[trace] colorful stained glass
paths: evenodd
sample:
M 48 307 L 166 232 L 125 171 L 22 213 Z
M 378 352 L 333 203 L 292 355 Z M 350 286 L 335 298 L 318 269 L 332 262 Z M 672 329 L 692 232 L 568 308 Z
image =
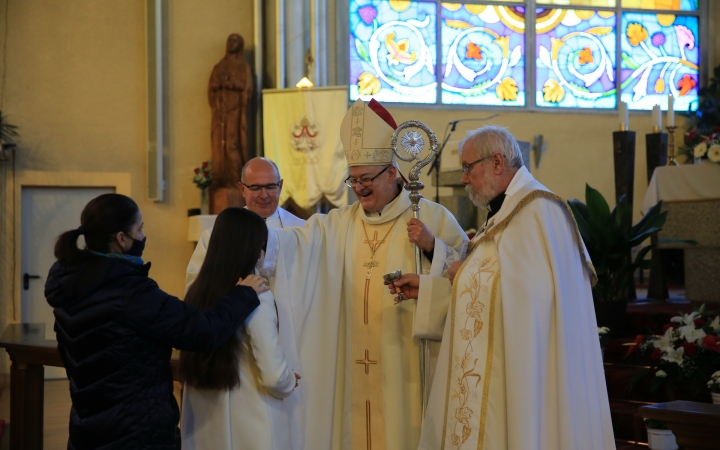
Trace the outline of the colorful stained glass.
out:
M 687 11 L 698 11 L 698 0 L 621 0 L 621 7 L 626 8 L 648 9 L 655 10 Z
M 537 4 L 550 4 L 560 6 L 582 6 L 605 7 L 616 7 L 616 0 L 537 0 Z
M 631 109 L 651 110 L 656 103 L 666 110 L 668 94 L 673 94 L 675 98 L 674 108 L 679 111 L 696 108 L 699 82 L 698 16 L 672 16 L 672 20 L 660 14 L 625 13 L 622 17 L 621 54 L 621 100 L 627 102 Z
M 368 100 L 372 98 L 387 102 L 426 103 L 435 103 L 437 98 L 436 57 L 437 52 L 436 43 L 436 12 L 437 6 L 435 2 L 411 1 L 350 0 L 350 83 L 350 98 Z
M 441 12 L 442 54 L 442 102 L 447 104 L 500 105 L 522 106 L 526 104 L 525 93 L 525 30 L 524 7 L 480 5 L 473 4 L 461 5 L 443 3 Z
M 615 74 L 616 60 L 616 17 L 612 11 L 603 11 L 560 9 L 538 9 L 536 19 L 536 105 L 543 107 L 616 108 Z

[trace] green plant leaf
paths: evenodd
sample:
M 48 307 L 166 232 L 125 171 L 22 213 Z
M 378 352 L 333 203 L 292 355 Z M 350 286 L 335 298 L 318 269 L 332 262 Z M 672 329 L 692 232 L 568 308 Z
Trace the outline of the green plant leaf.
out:
M 587 218 L 588 220 L 587 210 L 584 204 L 575 199 L 571 199 L 568 203 L 578 226 L 582 238 L 587 248 L 588 246 L 594 246 L 594 243 L 588 223 Z
M 651 227 L 658 227 L 662 228 L 665 222 L 667 214 L 660 220 L 659 217 L 661 213 L 662 205 L 662 200 L 655 205 L 650 208 L 640 220 L 639 222 L 632 227 L 630 231 L 631 237 L 639 232 L 644 228 Z M 659 221 L 663 221 L 660 223 Z M 649 222 L 653 222 L 649 224 Z
M 658 244 L 681 244 L 694 245 L 698 245 L 698 242 L 694 240 L 687 240 L 671 238 L 663 238 L 658 240 Z
M 648 245 L 640 249 L 640 250 L 637 254 L 635 260 L 635 264 L 642 262 L 647 254 L 651 251 L 653 246 L 652 245 Z
M 591 221 L 597 223 L 606 223 L 610 216 L 610 210 L 608 205 L 601 193 L 586 184 L 586 203 L 589 216 Z
M 370 63 L 370 59 L 367 51 L 365 47 L 362 42 L 358 39 L 356 37 L 355 42 L 356 49 L 357 51 L 359 56 L 365 61 L 369 63 Z
M 661 231 L 661 228 L 649 228 L 643 232 L 632 237 L 628 242 L 630 247 L 635 247 L 633 246 L 639 245 L 645 240 L 651 237 L 655 233 Z
M 623 195 L 618 202 L 610 215 L 614 219 L 613 221 L 617 230 L 624 235 L 630 230 L 632 222 L 632 209 L 629 204 L 625 195 Z

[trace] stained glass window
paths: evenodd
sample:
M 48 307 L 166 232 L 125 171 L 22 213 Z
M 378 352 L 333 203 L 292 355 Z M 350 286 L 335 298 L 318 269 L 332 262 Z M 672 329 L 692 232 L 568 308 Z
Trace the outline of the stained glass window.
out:
M 443 3 L 441 12 L 442 48 L 442 102 L 448 104 L 501 105 L 522 106 L 526 104 L 525 93 L 525 9 L 522 7 Z
M 538 9 L 536 19 L 536 105 L 546 107 L 616 108 L 615 76 L 616 52 L 615 13 L 611 11 L 603 11 L 560 9 Z
M 699 49 L 697 45 L 698 21 L 697 17 L 656 14 L 624 13 L 622 17 L 621 55 L 621 100 L 627 102 L 631 109 L 651 109 L 654 105 L 659 104 L 666 108 L 668 94 L 673 94 L 675 98 L 675 109 L 681 111 L 693 107 L 698 93 Z
M 606 7 L 616 7 L 616 0 L 537 0 L 537 4 L 547 4 L 567 6 L 583 6 Z
M 437 103 L 436 50 L 437 5 L 433 2 L 412 1 L 350 0 L 350 96 L 352 100 L 359 98 L 390 102 Z
M 687 11 L 698 11 L 698 0 L 622 0 L 621 6 L 625 8 L 649 9 L 658 10 Z

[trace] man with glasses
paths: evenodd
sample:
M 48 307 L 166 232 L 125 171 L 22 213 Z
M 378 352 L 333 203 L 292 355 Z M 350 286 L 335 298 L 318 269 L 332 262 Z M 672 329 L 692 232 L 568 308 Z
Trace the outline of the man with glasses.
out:
M 292 322 L 279 325 L 294 329 L 300 366 L 291 368 L 303 374 L 303 383 L 286 402 L 301 399 L 301 405 L 286 403 L 292 410 L 294 436 L 300 436 L 306 449 L 374 449 L 402 450 L 417 448 L 421 421 L 420 358 L 420 337 L 440 339 L 441 331 L 433 335 L 425 332 L 433 323 L 444 320 L 445 311 L 416 309 L 415 302 L 395 303 L 383 284 L 383 274 L 397 270 L 414 272 L 414 246 L 409 239 L 418 240 L 426 254 L 422 267 L 426 273 L 440 275 L 449 267 L 449 263 L 461 250 L 467 238 L 453 216 L 443 206 L 421 199 L 421 214 L 424 224 L 413 221 L 409 193 L 402 188 L 401 177 L 390 144 L 396 125 L 391 115 L 376 100 L 366 104 L 358 99 L 343 119 L 340 134 L 350 171 L 346 183 L 359 199 L 354 204 L 312 216 L 304 228 L 271 229 L 262 268 L 266 275 L 272 276 L 271 287 L 276 299 L 289 299 L 284 303 L 278 302 L 279 310 L 289 304 Z M 440 345 L 435 341 L 435 355 Z
M 426 416 L 422 426 L 421 450 L 461 447 L 512 450 L 609 450 L 615 447 L 591 290 L 597 278 L 567 202 L 536 181 L 523 165 L 519 146 L 511 134 L 502 127 L 488 126 L 470 132 L 461 143 L 462 181 L 476 207 L 489 208 L 489 219 L 470 243 L 466 260 L 461 265 L 454 262 L 446 277 L 406 275 L 389 287 L 393 294 L 399 288 L 406 298 L 418 298 L 418 304 L 444 305 L 448 314 Z
M 282 208 L 278 208 L 283 183 L 276 165 L 273 161 L 262 157 L 256 157 L 246 163 L 241 172 L 241 180 L 239 187 L 246 204 L 246 208 L 256 213 L 265 219 L 268 226 L 274 228 L 281 228 L 285 226 L 303 226 L 306 222 Z

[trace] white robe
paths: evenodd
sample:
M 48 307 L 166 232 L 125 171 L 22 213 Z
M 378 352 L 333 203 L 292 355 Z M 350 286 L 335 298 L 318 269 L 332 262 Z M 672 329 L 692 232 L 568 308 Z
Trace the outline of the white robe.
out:
M 398 222 L 386 239 L 387 256 L 381 264 L 385 272 L 373 271 L 373 283 L 382 283 L 382 273 L 400 269 L 405 273 L 414 271 L 414 246 L 408 242 L 406 224 L 412 215 L 407 192 L 402 192 L 383 210 L 382 215 L 365 213 L 358 203 L 332 211 L 326 215 L 317 214 L 310 218 L 304 228 L 271 229 L 263 266 L 265 273 L 274 275 L 271 286 L 277 298 L 292 299 L 282 303 L 294 329 L 300 365 L 298 371 L 303 377 L 301 389 L 305 403 L 304 408 L 295 410 L 294 420 L 304 433 L 304 448 L 310 450 L 349 449 L 353 447 L 351 422 L 366 418 L 353 417 L 351 397 L 352 372 L 358 368 L 356 362 L 363 355 L 352 355 L 352 312 L 354 274 L 363 262 L 353 253 L 363 247 L 363 222 L 370 226 L 384 224 L 397 218 Z M 382 343 L 382 389 L 384 393 L 385 442 L 373 442 L 373 449 L 403 450 L 417 446 L 420 422 L 420 397 L 418 359 L 419 340 L 411 338 L 413 326 L 419 329 L 432 320 L 414 315 L 414 302 L 405 302 L 395 306 L 388 289 L 382 288 L 380 297 L 371 299 L 375 306 L 382 309 L 380 338 Z M 424 271 L 440 276 L 466 242 L 466 236 L 450 213 L 440 205 L 422 199 L 420 217 L 436 237 L 433 261 L 424 260 Z M 426 332 L 426 336 L 439 340 L 441 333 Z
M 279 228 L 291 226 L 296 226 L 303 227 L 306 221 L 294 215 L 288 211 L 283 208 L 278 207 L 274 213 L 266 219 L 266 223 L 268 227 L 275 228 Z
M 299 361 L 293 328 L 291 322 L 291 314 L 287 296 L 275 296 L 275 304 L 277 308 L 278 334 L 278 343 L 290 368 L 303 375 L 299 369 Z M 289 427 L 293 450 L 298 450 L 302 448 L 303 436 L 303 430 L 296 419 L 300 414 L 299 409 L 303 402 L 303 388 L 295 390 L 294 394 L 283 401 L 286 410 L 291 419 Z M 187 268 L 186 277 L 186 293 L 188 288 L 198 275 L 206 255 L 212 229 L 202 233 Z M 299 218 L 282 208 L 277 208 L 276 212 L 266 219 L 266 225 L 270 228 L 279 228 L 283 226 L 295 226 L 304 225 L 305 221 Z M 273 283 L 272 276 L 270 282 L 271 287 Z
M 591 291 L 591 280 L 595 279 L 594 271 L 567 205 L 534 179 L 526 169 L 520 168 L 508 188 L 502 207 L 483 230 L 471 241 L 469 255 L 457 274 L 452 287 L 448 278 L 421 276 L 419 305 L 449 309 L 426 416 L 423 423 L 420 449 L 555 450 L 609 450 L 615 448 Z
M 295 382 L 294 373 L 288 365 L 283 351 L 278 342 L 278 320 L 273 296 L 269 291 L 259 295 L 260 305 L 246 321 L 245 333 L 241 338 L 243 349 L 239 363 L 240 386 L 232 390 L 211 390 L 194 388 L 186 385 L 183 393 L 181 425 L 182 445 L 183 450 L 288 450 L 293 448 L 291 443 L 289 414 L 283 400 L 293 393 Z

